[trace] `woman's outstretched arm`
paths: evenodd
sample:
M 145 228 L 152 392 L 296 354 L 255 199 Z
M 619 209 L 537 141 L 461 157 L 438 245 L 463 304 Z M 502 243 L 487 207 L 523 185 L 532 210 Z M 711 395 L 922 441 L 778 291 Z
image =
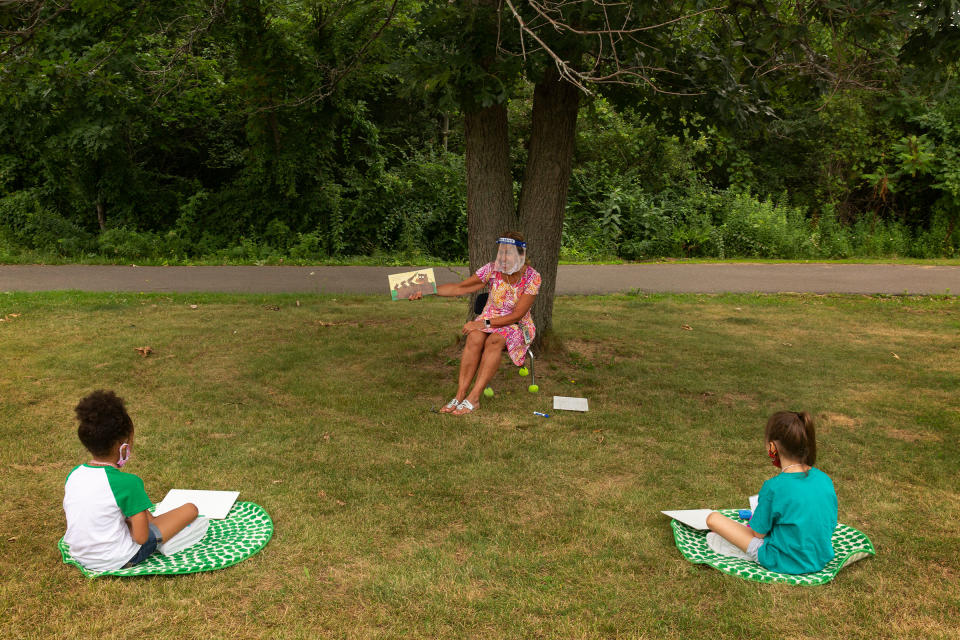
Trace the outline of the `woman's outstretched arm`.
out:
M 454 297 L 469 294 L 478 291 L 486 286 L 484 282 L 476 275 L 472 275 L 459 283 L 443 284 L 437 286 L 437 296 Z M 410 296 L 409 300 L 417 300 L 423 297 L 421 292 L 416 292 Z

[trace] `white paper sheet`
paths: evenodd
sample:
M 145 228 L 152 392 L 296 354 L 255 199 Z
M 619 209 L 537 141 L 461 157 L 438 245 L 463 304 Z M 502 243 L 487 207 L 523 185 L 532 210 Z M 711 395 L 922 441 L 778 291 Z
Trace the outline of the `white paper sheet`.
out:
M 691 510 L 682 510 L 662 511 L 660 512 L 693 528 L 701 530 L 708 530 L 709 528 L 706 523 L 706 517 L 714 511 L 710 509 L 693 509 Z
M 553 409 L 558 410 L 579 411 L 584 412 L 588 411 L 588 401 L 586 398 L 555 396 L 553 396 Z
M 180 489 L 171 489 L 164 498 L 156 507 L 153 515 L 158 515 L 172 510 L 188 502 L 196 505 L 200 516 L 205 516 L 212 519 L 224 519 L 239 496 L 239 491 L 188 490 Z

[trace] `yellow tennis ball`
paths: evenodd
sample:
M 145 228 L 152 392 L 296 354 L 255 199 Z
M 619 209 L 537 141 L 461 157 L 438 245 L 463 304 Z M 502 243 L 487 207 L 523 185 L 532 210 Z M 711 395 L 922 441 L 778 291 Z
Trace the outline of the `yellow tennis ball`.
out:
M 521 367 L 518 372 L 521 377 L 525 377 L 529 375 L 529 370 L 525 367 Z
M 492 388 L 488 387 L 483 390 L 483 395 L 488 398 L 492 398 L 494 395 L 494 391 Z
M 528 391 L 531 393 L 537 393 L 539 390 L 539 386 L 535 384 L 533 384 L 528 387 Z

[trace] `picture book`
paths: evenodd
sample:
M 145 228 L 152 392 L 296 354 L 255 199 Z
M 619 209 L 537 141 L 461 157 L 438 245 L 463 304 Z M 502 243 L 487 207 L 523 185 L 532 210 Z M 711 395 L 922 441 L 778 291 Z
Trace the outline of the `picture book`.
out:
M 420 292 L 423 296 L 437 294 L 437 286 L 433 268 L 427 268 L 419 270 L 388 275 L 388 282 L 392 300 L 408 299 L 416 292 Z

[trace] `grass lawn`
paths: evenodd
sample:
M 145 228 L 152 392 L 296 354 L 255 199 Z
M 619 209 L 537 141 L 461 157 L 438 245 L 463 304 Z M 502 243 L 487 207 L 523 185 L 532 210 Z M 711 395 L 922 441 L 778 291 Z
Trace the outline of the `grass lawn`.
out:
M 493 383 L 497 394 L 471 416 L 456 418 L 433 412 L 452 395 L 459 354 L 456 341 L 465 303 L 433 297 L 415 305 L 368 297 L 73 294 L 0 294 L 0 636 L 5 638 L 132 637 L 149 638 L 909 638 L 957 638 L 960 601 L 960 399 L 960 300 L 953 298 L 778 296 L 626 296 L 557 298 L 554 325 L 567 350 L 537 361 L 538 395 L 529 394 L 515 368 L 504 366 Z M 143 477 L 155 502 L 172 487 L 240 490 L 242 499 L 263 505 L 275 521 L 275 537 L 261 553 L 231 569 L 172 578 L 88 579 L 60 561 L 55 542 L 63 535 L 62 484 L 71 467 L 88 459 L 77 438 L 72 409 L 85 392 L 110 387 L 125 398 L 137 429 L 132 471 Z M 828 586 L 802 587 L 748 583 L 681 559 L 662 508 L 742 507 L 773 472 L 763 448 L 762 429 L 767 415 L 780 408 L 806 409 L 818 418 L 819 467 L 835 479 L 841 521 L 869 534 L 879 554 L 845 569 Z M 591 412 L 535 417 L 533 410 L 550 412 L 554 394 L 589 397 Z M 134 349 L 153 347 L 146 359 Z

